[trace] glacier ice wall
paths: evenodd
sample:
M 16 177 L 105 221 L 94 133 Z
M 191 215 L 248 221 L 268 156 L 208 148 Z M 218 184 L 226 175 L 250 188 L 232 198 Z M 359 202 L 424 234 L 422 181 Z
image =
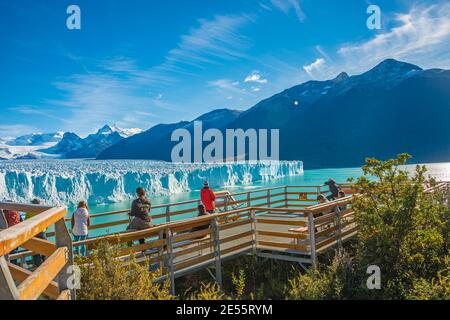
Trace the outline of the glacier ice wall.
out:
M 132 199 L 138 186 L 144 187 L 150 195 L 167 195 L 201 189 L 204 180 L 208 180 L 213 187 L 222 187 L 248 184 L 254 181 L 264 181 L 303 173 L 303 165 L 301 161 L 271 161 L 207 164 L 179 164 L 150 161 L 123 160 L 103 161 L 81 160 L 34 160 L 32 161 L 0 161 L 0 200 L 9 200 L 21 202 L 28 202 L 35 198 L 42 199 L 45 203 L 53 205 L 72 205 L 81 200 L 86 200 L 92 204 L 110 203 L 123 201 Z

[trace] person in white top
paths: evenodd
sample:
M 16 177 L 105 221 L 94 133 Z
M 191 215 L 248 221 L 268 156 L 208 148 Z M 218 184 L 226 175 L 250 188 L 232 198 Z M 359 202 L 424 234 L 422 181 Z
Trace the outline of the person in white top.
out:
M 85 201 L 81 201 L 78 205 L 77 209 L 72 215 L 71 223 L 72 229 L 72 233 L 74 236 L 74 240 L 75 242 L 87 240 L 88 236 L 88 227 L 90 226 L 90 222 L 89 209 L 87 204 Z M 85 257 L 86 253 L 86 245 L 83 245 L 75 247 L 75 254 L 80 254 Z

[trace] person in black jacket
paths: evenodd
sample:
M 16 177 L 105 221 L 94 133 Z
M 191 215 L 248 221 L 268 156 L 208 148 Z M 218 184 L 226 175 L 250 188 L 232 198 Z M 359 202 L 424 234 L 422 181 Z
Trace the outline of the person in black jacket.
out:
M 132 202 L 131 211 L 129 212 L 129 216 L 134 217 L 130 223 L 126 229 L 130 231 L 142 230 L 150 228 L 153 226 L 150 214 L 151 204 L 145 194 L 145 190 L 141 187 L 136 189 L 137 198 Z M 141 239 L 138 241 L 142 244 L 145 243 L 145 239 Z
M 328 186 L 330 192 L 331 194 L 326 198 L 330 201 L 332 201 L 338 198 L 339 190 L 339 188 L 336 183 L 331 177 L 327 182 L 323 183 Z

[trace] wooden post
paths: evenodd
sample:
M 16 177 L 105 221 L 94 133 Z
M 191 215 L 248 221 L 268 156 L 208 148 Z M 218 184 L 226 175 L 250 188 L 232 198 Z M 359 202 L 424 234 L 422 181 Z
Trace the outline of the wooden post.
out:
M 250 207 L 251 205 L 251 192 L 247 192 L 247 206 Z
M 228 197 L 224 197 L 224 212 L 227 212 L 228 210 Z
M 335 209 L 336 218 L 335 220 L 337 231 L 337 238 L 338 250 L 340 251 L 342 248 L 342 239 L 341 220 L 341 211 L 338 205 Z
M 169 223 L 171 221 L 170 214 L 170 205 L 167 205 L 166 208 L 166 214 L 165 212 L 166 216 L 166 223 Z
M 284 187 L 285 199 L 285 206 L 287 209 L 288 205 L 288 187 L 286 186 Z
M 19 293 L 16 286 L 9 269 L 5 256 L 1 256 L 0 259 L 0 300 L 19 300 Z
M 165 269 L 163 257 L 164 257 L 164 253 L 165 243 L 158 248 L 158 258 L 159 260 L 158 265 L 159 265 L 162 272 L 164 272 Z M 164 240 L 164 230 L 160 230 L 159 235 L 159 240 Z
M 316 248 L 315 229 L 315 224 L 313 212 L 309 212 L 308 221 L 309 232 L 310 238 L 311 258 L 312 264 L 312 266 L 315 270 L 317 267 L 317 259 Z
M 220 288 L 221 291 L 222 289 L 222 276 L 221 263 L 220 242 L 220 230 L 218 220 L 216 216 L 211 222 L 212 226 L 212 234 L 214 241 L 214 251 L 215 263 L 216 277 L 216 281 Z
M 256 225 L 256 219 L 255 210 L 251 210 L 250 215 L 251 219 L 252 239 L 252 252 L 254 256 L 256 255 L 257 247 L 257 241 L 256 234 L 257 236 Z
M 7 229 L 8 227 L 7 221 L 5 216 L 3 212 L 4 211 L 0 209 L 0 232 L 3 229 Z M 8 262 L 9 258 L 8 260 L 8 255 L 5 255 L 5 258 Z
M 170 286 L 171 294 L 175 296 L 175 278 L 174 271 L 175 273 L 174 259 L 173 248 L 172 235 L 173 237 L 172 231 L 168 228 L 166 231 L 167 241 L 168 261 L 168 265 L 170 280 Z
M 60 292 L 69 289 L 70 291 L 70 299 L 75 300 L 76 298 L 76 292 L 75 288 L 69 288 L 69 283 L 74 276 L 74 266 L 73 251 L 72 240 L 69 233 L 64 219 L 61 219 L 55 223 L 55 240 L 57 248 L 63 247 L 67 247 L 67 262 L 58 274 L 57 279 L 58 284 Z
M 5 216 L 3 212 L 4 211 L 0 209 L 0 230 L 3 229 L 7 229 L 8 227 L 7 221 Z

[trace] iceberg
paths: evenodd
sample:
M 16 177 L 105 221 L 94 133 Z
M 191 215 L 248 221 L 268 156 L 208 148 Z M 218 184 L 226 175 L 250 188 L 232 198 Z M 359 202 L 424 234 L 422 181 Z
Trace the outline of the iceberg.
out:
M 9 200 L 17 202 L 29 202 L 34 198 L 39 198 L 45 203 L 51 205 L 73 205 L 82 200 L 86 200 L 91 204 L 115 203 L 132 199 L 135 195 L 135 189 L 139 186 L 144 187 L 151 196 L 166 195 L 197 190 L 201 188 L 204 181 L 208 180 L 212 187 L 225 187 L 247 185 L 255 181 L 266 181 L 283 177 L 303 174 L 303 163 L 299 161 L 267 161 L 205 164 L 183 164 L 144 160 L 35 160 L 31 161 L 0 161 L 0 197 L 2 201 Z

